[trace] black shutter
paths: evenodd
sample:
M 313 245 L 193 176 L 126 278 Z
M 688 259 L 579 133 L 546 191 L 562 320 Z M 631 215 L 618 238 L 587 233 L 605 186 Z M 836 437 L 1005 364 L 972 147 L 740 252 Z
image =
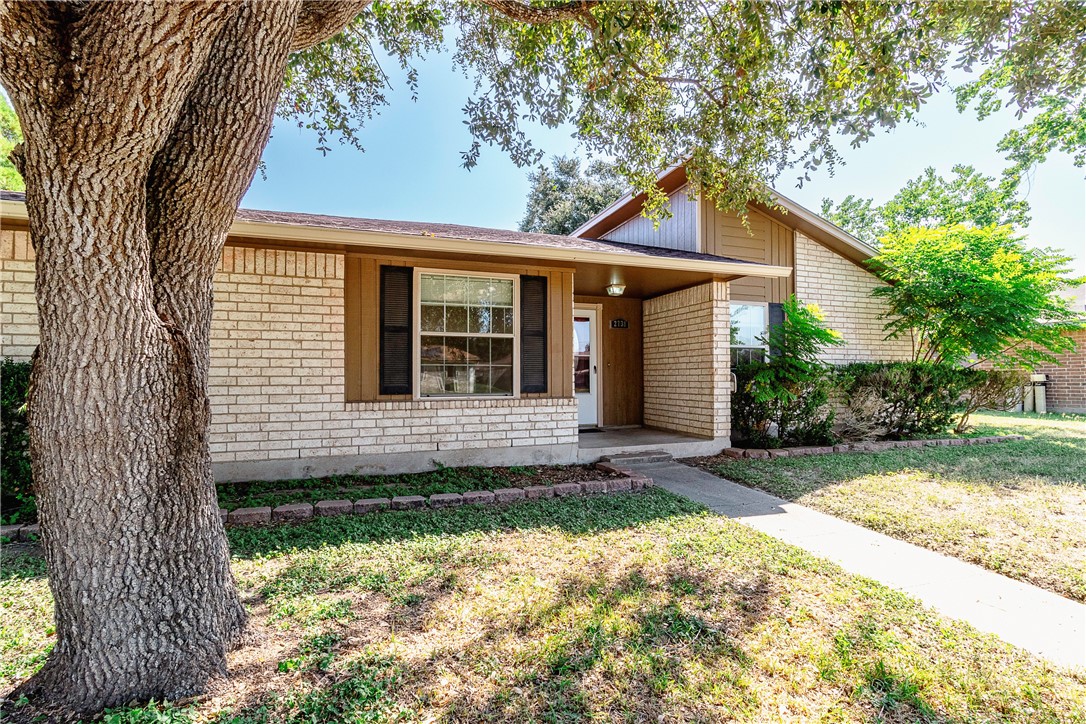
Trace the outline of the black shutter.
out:
M 413 269 L 409 267 L 380 266 L 380 322 L 379 381 L 381 394 L 412 394 L 412 343 Z
M 770 303 L 768 306 L 768 330 L 771 330 L 783 324 L 785 316 L 783 309 L 783 304 L 779 303 Z M 771 349 L 770 354 L 774 356 L 778 354 L 777 350 Z
M 520 343 L 521 393 L 547 393 L 547 359 L 548 355 L 547 334 L 547 278 L 542 276 L 521 276 L 520 293 Z

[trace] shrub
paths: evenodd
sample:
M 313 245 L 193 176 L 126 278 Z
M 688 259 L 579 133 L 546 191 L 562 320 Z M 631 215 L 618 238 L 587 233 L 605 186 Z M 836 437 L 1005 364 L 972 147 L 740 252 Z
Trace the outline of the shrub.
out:
M 961 401 L 962 411 L 955 429 L 955 433 L 962 433 L 969 429 L 968 421 L 971 414 L 981 409 L 1008 410 L 1021 402 L 1023 389 L 1028 382 L 1027 373 L 1019 370 L 993 370 L 967 369 L 961 371 L 968 381 L 969 385 Z
M 36 504 L 33 496 L 26 409 L 26 401 L 30 378 L 30 364 L 6 358 L 0 364 L 0 513 L 3 523 L 31 521 L 36 515 Z
M 953 365 L 922 362 L 891 362 L 887 363 L 855 363 L 839 367 L 835 373 L 837 388 L 842 402 L 847 411 L 845 429 L 867 426 L 871 436 L 883 436 L 894 439 L 942 433 L 953 424 L 956 415 L 963 407 L 962 396 L 978 379 L 972 372 Z
M 737 385 L 733 400 L 733 422 L 737 437 L 753 445 L 761 447 L 775 447 L 781 444 L 821 444 L 833 442 L 833 411 L 828 408 L 831 386 L 826 366 L 817 357 L 828 346 L 842 343 L 840 335 L 825 326 L 823 315 L 816 305 L 804 305 L 794 296 L 783 304 L 784 322 L 771 328 L 763 340 L 771 350 L 768 361 L 746 363 L 735 368 Z

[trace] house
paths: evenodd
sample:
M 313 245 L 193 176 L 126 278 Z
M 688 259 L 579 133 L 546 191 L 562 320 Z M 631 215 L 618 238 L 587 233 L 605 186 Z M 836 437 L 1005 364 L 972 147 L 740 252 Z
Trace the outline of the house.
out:
M 1032 374 L 1044 374 L 1046 378 L 1045 390 L 1047 411 L 1051 413 L 1071 413 L 1086 414 L 1086 328 L 1065 333 L 1075 342 L 1076 349 L 1056 355 L 1055 363 L 1042 365 L 1031 371 Z
M 346 472 L 417 471 L 434 466 L 587 462 L 616 451 L 661 448 L 688 455 L 714 453 L 730 443 L 731 360 L 763 353 L 757 341 L 789 293 L 819 304 L 849 343 L 829 353 L 834 362 L 908 356 L 906 345 L 883 342 L 879 303 L 869 293 L 880 282 L 862 266 L 874 250 L 783 196 L 780 210 L 751 206 L 748 232 L 738 217 L 689 196 L 683 167 L 662 173 L 659 183 L 671 196 L 674 215 L 657 228 L 639 216 L 643 198 L 622 198 L 568 237 L 429 223 L 390 221 L 251 210 L 239 210 L 216 276 L 210 390 L 213 409 L 211 448 L 217 477 L 222 480 L 290 478 Z M 0 195 L 0 354 L 28 359 L 37 341 L 33 261 L 22 194 Z

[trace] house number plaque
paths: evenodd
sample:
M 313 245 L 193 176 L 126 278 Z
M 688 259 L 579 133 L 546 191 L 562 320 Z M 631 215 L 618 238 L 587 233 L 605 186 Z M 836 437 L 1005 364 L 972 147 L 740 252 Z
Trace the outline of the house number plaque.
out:
M 610 321 L 610 327 L 613 329 L 629 329 L 629 324 L 628 320 L 619 318 L 621 319 L 614 319 Z

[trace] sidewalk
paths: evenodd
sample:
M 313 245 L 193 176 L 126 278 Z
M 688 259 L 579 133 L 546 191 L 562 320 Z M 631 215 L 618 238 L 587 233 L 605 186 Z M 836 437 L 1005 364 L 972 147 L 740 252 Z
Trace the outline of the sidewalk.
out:
M 728 481 L 701 470 L 673 462 L 627 466 L 651 476 L 658 486 L 703 504 L 718 513 L 836 563 L 851 573 L 862 575 L 909 594 L 948 617 L 964 620 L 979 630 L 995 634 L 1007 642 L 1066 667 L 1086 667 L 1086 606 L 1037 587 L 1019 582 L 968 563 L 887 536 L 791 502 Z

